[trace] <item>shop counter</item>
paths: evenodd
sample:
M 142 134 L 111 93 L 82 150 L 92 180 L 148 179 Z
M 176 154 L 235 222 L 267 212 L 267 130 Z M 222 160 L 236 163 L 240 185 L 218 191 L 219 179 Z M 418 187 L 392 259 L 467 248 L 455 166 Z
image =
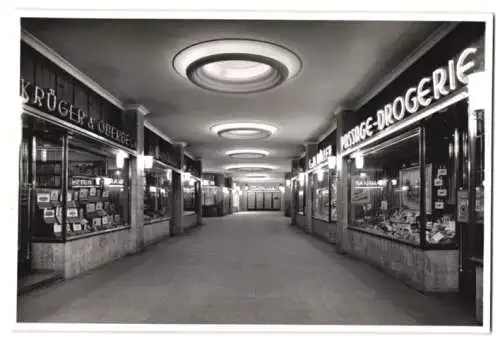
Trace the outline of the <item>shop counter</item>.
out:
M 152 244 L 170 236 L 170 222 L 171 218 L 169 217 L 167 218 L 154 219 L 144 223 L 144 243 L 146 246 Z
M 458 250 L 426 250 L 407 242 L 380 235 L 374 234 L 373 232 L 350 226 L 344 234 L 345 238 L 342 243 L 346 252 L 369 263 L 385 272 L 390 274 L 418 290 L 422 292 L 458 292 L 459 274 L 458 268 L 459 257 Z
M 336 233 L 336 222 L 329 222 L 326 220 L 316 218 L 312 217 L 312 232 L 319 237 L 324 240 L 328 242 L 335 243 L 337 242 Z
M 197 214 L 194 212 L 184 212 L 183 223 L 184 230 L 185 229 L 194 227 L 198 225 L 198 221 Z
M 59 271 L 63 272 L 65 278 L 69 278 L 73 277 L 122 257 L 131 252 L 129 248 L 130 230 L 129 226 L 122 226 L 106 230 L 68 237 L 66 243 L 58 242 L 32 242 L 33 264 L 33 269 L 47 269 Z

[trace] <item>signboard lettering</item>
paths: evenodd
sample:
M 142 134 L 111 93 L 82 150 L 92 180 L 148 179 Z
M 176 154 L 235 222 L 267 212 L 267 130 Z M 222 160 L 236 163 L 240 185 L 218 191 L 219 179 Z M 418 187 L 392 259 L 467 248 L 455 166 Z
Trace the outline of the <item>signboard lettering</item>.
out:
M 376 112 L 375 116 L 371 116 L 349 131 L 341 137 L 341 149 L 345 150 L 350 148 L 370 137 L 376 132 L 380 132 L 404 119 L 406 117 L 428 106 L 433 102 L 438 100 L 456 90 L 458 83 L 467 84 L 467 79 L 466 74 L 472 70 L 476 65 L 473 57 L 478 49 L 474 47 L 470 47 L 461 52 L 457 60 L 449 60 L 447 67 L 441 67 L 433 71 L 431 77 L 425 77 L 420 80 L 416 86 L 410 88 L 402 95 L 395 98 L 392 103 L 388 103 L 381 108 Z
M 72 104 L 62 99 L 57 98 L 55 90 L 42 88 L 21 78 L 20 85 L 20 94 L 24 103 L 41 109 L 50 114 L 82 128 L 98 134 L 127 147 L 134 149 L 135 143 L 129 134 L 115 127 L 107 122 L 91 116 L 80 108 L 77 108 Z
M 327 161 L 329 156 L 332 156 L 332 146 L 330 145 L 325 148 L 321 150 L 309 160 L 309 169 L 311 169 L 324 162 Z

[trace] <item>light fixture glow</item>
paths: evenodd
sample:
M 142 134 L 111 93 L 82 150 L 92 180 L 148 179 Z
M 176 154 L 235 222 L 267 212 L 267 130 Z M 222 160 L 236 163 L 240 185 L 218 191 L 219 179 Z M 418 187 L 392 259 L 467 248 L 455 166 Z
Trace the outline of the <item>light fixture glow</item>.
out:
M 301 186 L 303 186 L 305 181 L 305 174 L 306 173 L 303 172 L 299 173 L 299 181 Z
M 151 169 L 153 166 L 153 156 L 149 155 L 145 155 L 144 158 L 144 168 L 147 169 Z
M 254 159 L 261 158 L 265 157 L 269 155 L 269 152 L 265 150 L 259 149 L 234 149 L 236 150 L 231 150 L 226 152 L 225 154 L 230 157 L 235 158 L 239 158 Z
M 268 164 L 258 164 L 248 163 L 244 163 L 242 164 L 233 164 L 225 166 L 225 169 L 229 171 L 230 170 L 274 170 L 278 167 Z
M 367 173 L 362 172 L 361 174 L 360 172 L 360 177 L 362 178 L 366 178 L 367 177 Z
M 364 159 L 363 155 L 359 152 L 354 154 L 356 155 L 354 156 L 355 160 L 355 165 L 357 169 L 362 169 L 364 166 Z
M 290 187 L 291 183 L 290 179 L 286 179 L 285 183 L 287 187 Z
M 328 168 L 331 169 L 335 169 L 336 167 L 336 163 L 337 159 L 336 156 L 329 156 L 327 160 L 328 164 Z
M 486 88 L 486 73 L 483 71 L 473 73 L 467 76 L 467 86 L 469 97 L 469 106 L 471 110 L 475 111 L 480 110 L 484 110 L 488 99 L 488 91 Z
M 124 165 L 124 161 L 127 157 L 128 159 L 128 154 L 125 152 L 121 150 L 119 150 L 116 155 L 116 166 L 118 169 L 122 169 Z
M 223 123 L 217 124 L 209 128 L 211 131 L 221 137 L 230 139 L 243 140 L 257 140 L 266 138 L 270 136 L 275 133 L 278 129 L 274 126 L 266 123 L 248 122 L 232 122 L 228 123 Z M 261 150 L 258 150 L 258 153 L 267 156 L 269 152 Z
M 322 182 L 324 177 L 324 173 L 323 170 L 319 170 L 317 173 L 317 177 L 319 182 Z
M 173 62 L 173 67 L 180 76 L 205 89 L 219 92 L 238 93 L 248 93 L 270 89 L 295 76 L 301 70 L 301 63 L 299 59 L 294 53 L 287 49 L 277 45 L 261 41 L 238 39 L 223 39 L 204 42 L 189 47 L 183 50 L 176 55 Z
M 393 186 L 396 186 L 397 184 L 397 179 L 392 179 L 391 182 Z

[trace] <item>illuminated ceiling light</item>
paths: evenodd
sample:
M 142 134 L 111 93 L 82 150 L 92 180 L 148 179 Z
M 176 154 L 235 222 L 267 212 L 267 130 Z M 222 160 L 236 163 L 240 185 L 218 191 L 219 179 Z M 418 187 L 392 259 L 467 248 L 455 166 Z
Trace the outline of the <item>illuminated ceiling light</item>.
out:
M 210 128 L 212 132 L 218 135 L 218 136 L 230 139 L 245 140 L 255 140 L 267 138 L 273 134 L 277 131 L 276 127 L 271 125 L 262 123 L 246 122 L 242 122 L 240 123 L 224 123 L 215 125 Z M 260 149 L 259 152 L 263 152 Z
M 327 160 L 328 160 L 328 168 L 331 169 L 335 169 L 336 167 L 336 163 L 337 159 L 336 156 L 329 156 Z
M 256 92 L 271 89 L 296 76 L 301 68 L 301 61 L 294 53 L 283 47 L 262 41 L 238 39 L 223 39 L 209 41 L 190 46 L 177 54 L 173 61 L 173 67 L 180 76 L 200 87 L 209 90 L 219 92 L 240 94 Z
M 231 150 L 226 152 L 225 154 L 230 157 L 232 158 L 253 159 L 263 158 L 269 155 L 269 152 L 265 150 L 259 149 L 238 149 L 234 150 Z
M 264 178 L 269 176 L 268 174 L 264 173 L 249 173 L 251 174 L 246 174 L 245 177 L 252 178 Z
M 253 164 L 247 163 L 249 164 L 242 163 L 244 164 L 234 164 L 226 166 L 225 169 L 229 171 L 246 171 L 250 172 L 271 170 L 275 170 L 277 167 L 274 166 L 269 164 Z

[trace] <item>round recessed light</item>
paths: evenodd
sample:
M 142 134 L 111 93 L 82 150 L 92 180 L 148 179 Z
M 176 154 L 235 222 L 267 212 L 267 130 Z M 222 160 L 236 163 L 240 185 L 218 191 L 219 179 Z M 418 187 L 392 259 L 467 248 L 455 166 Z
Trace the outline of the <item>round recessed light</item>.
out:
M 250 173 L 245 175 L 246 178 L 265 178 L 270 176 L 266 173 Z
M 269 153 L 268 151 L 259 149 L 238 149 L 234 150 L 231 150 L 226 152 L 226 156 L 227 155 L 232 158 L 249 159 L 257 159 L 266 157 Z
M 267 164 L 233 164 L 225 167 L 226 170 L 231 171 L 239 171 L 254 172 L 258 172 L 271 170 L 275 170 L 276 168 L 275 166 Z
M 241 123 L 229 123 L 219 124 L 211 127 L 212 132 L 222 137 L 230 139 L 245 140 L 255 140 L 267 138 L 277 131 L 277 128 L 273 126 L 268 124 L 248 122 L 243 122 Z
M 271 43 L 255 40 L 233 39 L 225 39 L 204 42 L 188 47 L 177 54 L 174 59 L 173 66 L 177 73 L 186 79 L 203 88 L 214 91 L 232 93 L 249 93 L 267 90 L 275 87 L 287 80 L 292 78 L 301 70 L 301 61 L 294 53 L 283 47 Z

